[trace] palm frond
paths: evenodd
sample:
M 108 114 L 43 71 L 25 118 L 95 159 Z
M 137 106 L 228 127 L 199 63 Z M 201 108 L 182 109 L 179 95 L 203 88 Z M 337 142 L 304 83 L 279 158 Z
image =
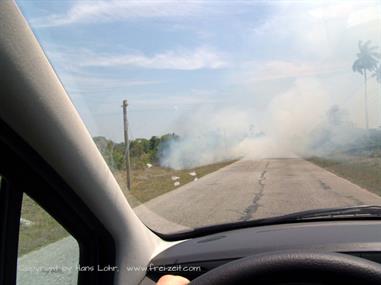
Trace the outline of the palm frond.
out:
M 381 64 L 379 64 L 376 69 L 372 75 L 373 78 L 376 78 L 376 81 L 380 83 L 381 83 Z
M 371 41 L 369 40 L 364 43 L 361 39 L 358 43 L 359 51 L 360 52 L 356 54 L 357 59 L 355 61 L 352 66 L 352 70 L 355 72 L 358 72 L 363 75 L 365 71 L 369 71 L 371 72 L 376 70 L 378 65 L 378 59 L 381 58 L 381 54 L 375 51 L 379 48 L 377 46 L 373 46 L 371 45 Z

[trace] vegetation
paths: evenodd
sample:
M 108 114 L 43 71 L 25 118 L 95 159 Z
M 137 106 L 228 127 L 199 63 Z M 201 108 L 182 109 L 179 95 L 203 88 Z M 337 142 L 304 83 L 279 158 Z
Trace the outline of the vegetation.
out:
M 141 138 L 136 139 L 129 142 L 130 157 L 132 169 L 144 169 L 147 165 L 147 163 L 157 165 L 162 154 L 171 142 L 180 138 L 175 134 L 167 134 L 160 137 L 153 136 L 149 139 Z M 125 143 L 116 143 L 104 137 L 95 137 L 94 141 L 107 163 L 113 171 L 125 170 Z
M 319 166 L 328 170 L 339 176 L 344 178 L 376 194 L 381 195 L 381 156 L 374 157 L 364 156 L 349 156 L 332 157 L 313 157 L 308 160 L 312 162 Z
M 114 175 L 129 201 L 132 206 L 145 202 L 167 192 L 177 188 L 172 179 L 173 176 L 178 177 L 178 182 L 183 185 L 221 168 L 233 162 L 227 161 L 198 167 L 191 169 L 177 170 L 161 167 L 159 161 L 167 148 L 172 142 L 179 139 L 179 136 L 175 134 L 167 134 L 160 137 L 153 136 L 149 139 L 141 138 L 129 141 L 131 168 L 131 191 L 128 191 L 126 186 L 125 159 L 125 143 L 117 143 L 103 137 L 95 137 L 94 140 L 112 171 Z M 197 176 L 193 176 L 188 173 L 195 171 Z
M 381 55 L 375 51 L 379 48 L 375 46 L 371 46 L 371 40 L 364 43 L 360 40 L 358 46 L 359 48 L 359 52 L 357 55 L 357 59 L 353 62 L 352 70 L 361 74 L 364 78 L 364 102 L 365 125 L 367 130 L 369 128 L 368 117 L 368 108 L 367 103 L 368 105 L 367 92 L 367 72 L 371 72 L 379 70 L 378 61 Z
M 341 148 L 323 156 L 308 158 L 309 161 L 338 175 L 372 192 L 381 196 L 381 130 L 370 130 L 362 140 L 352 142 L 348 144 L 347 148 Z
M 379 84 L 381 84 L 381 64 L 379 64 L 376 69 L 374 73 L 373 72 L 372 77 L 374 77 Z
M 67 231 L 44 210 L 28 196 L 24 193 L 22 204 L 19 243 L 18 255 L 21 256 L 31 251 L 61 239 L 69 235 Z
M 192 169 L 176 170 L 154 166 L 148 169 L 140 169 L 132 171 L 132 190 L 127 192 L 125 173 L 122 171 L 115 172 L 114 174 L 119 184 L 124 191 L 129 203 L 134 207 L 141 203 L 146 202 L 167 192 L 174 190 L 179 186 L 174 186 L 173 176 L 178 177 L 178 181 L 180 182 L 180 186 L 188 183 L 192 183 L 194 180 L 204 176 L 230 164 L 235 161 L 227 161 L 198 167 Z M 196 176 L 189 175 L 191 172 L 195 172 Z
M 310 161 L 338 175 L 351 181 L 356 184 L 377 194 L 381 195 L 381 138 L 378 130 L 371 130 L 360 142 L 356 141 L 350 142 L 348 146 L 353 145 L 348 149 L 334 152 L 323 157 L 312 157 L 308 159 Z M 359 41 L 358 46 L 359 50 L 357 57 L 352 66 L 352 70 L 362 75 L 364 80 L 364 104 L 365 126 L 368 131 L 369 127 L 368 118 L 368 102 L 367 95 L 368 73 L 373 72 L 372 77 L 381 85 L 381 64 L 379 61 L 381 58 L 381 54 L 377 52 L 378 47 L 373 45 L 370 40 L 365 42 Z
M 232 161 L 219 163 L 203 166 L 190 170 L 175 170 L 159 167 L 159 157 L 171 141 L 179 138 L 174 134 L 169 134 L 159 137 L 154 136 L 149 139 L 138 139 L 130 141 L 130 149 L 132 170 L 132 191 L 127 191 L 125 172 L 125 155 L 124 143 L 116 143 L 103 137 L 95 137 L 94 140 L 119 183 L 132 207 L 136 206 L 160 195 L 178 188 L 174 184 L 172 176 L 178 177 L 179 186 L 183 185 L 219 169 L 231 163 Z M 26 195 L 24 195 L 22 204 L 21 221 L 19 243 L 19 256 L 40 248 L 46 245 L 59 240 L 69 235 L 65 229 L 31 199 Z M 196 175 L 189 175 L 194 171 Z M 149 168 L 147 164 L 153 164 Z

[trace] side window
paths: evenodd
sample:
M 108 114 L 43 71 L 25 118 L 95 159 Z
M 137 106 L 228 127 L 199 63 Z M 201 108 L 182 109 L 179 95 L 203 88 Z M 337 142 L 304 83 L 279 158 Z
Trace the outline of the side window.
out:
M 17 266 L 17 284 L 36 284 L 40 285 L 69 284 L 77 284 L 78 275 L 79 253 L 79 247 L 77 241 L 54 219 L 26 194 L 23 194 L 19 233 L 19 244 Z
M 115 271 L 109 270 L 96 270 L 110 266 L 114 266 L 116 262 L 115 251 L 115 242 L 112 236 L 87 206 L 54 170 L 36 153 L 5 125 L 0 121 L 0 246 L 0 284 L 56 285 L 60 284 L 114 284 Z

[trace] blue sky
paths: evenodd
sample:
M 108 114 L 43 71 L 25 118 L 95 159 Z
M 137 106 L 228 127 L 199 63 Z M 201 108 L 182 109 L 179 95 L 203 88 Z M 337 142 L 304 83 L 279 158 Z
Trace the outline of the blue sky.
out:
M 214 121 L 210 116 L 226 110 L 233 120 L 239 117 L 237 112 L 246 112 L 244 127 L 255 125 L 258 131 L 273 126 L 274 118 L 281 117 L 281 121 L 299 115 L 299 122 L 305 116 L 307 121 L 311 117 L 293 107 L 298 105 L 303 112 L 306 108 L 295 100 L 302 94 L 315 104 L 322 113 L 333 104 L 338 104 L 347 110 L 354 124 L 362 125 L 361 111 L 358 107 L 361 101 L 362 83 L 361 77 L 350 70 L 356 52 L 358 40 L 370 40 L 377 45 L 381 46 L 381 4 L 377 1 L 237 1 L 233 2 L 213 1 L 41 1 L 18 0 L 18 4 L 25 15 L 81 115 L 93 135 L 103 135 L 118 141 L 122 140 L 122 111 L 120 106 L 123 99 L 129 99 L 129 115 L 132 138 L 159 135 L 169 132 L 193 132 L 188 128 L 201 128 L 203 122 L 189 124 L 195 114 L 209 121 Z M 381 100 L 375 83 L 370 83 L 370 105 L 381 107 Z M 371 121 L 372 126 L 379 126 L 380 120 L 375 107 Z M 274 102 L 285 102 L 291 102 L 290 106 L 286 103 L 274 111 Z M 267 115 L 274 112 L 274 116 L 270 120 Z M 282 116 L 285 110 L 291 116 Z M 215 120 L 217 130 L 220 120 Z

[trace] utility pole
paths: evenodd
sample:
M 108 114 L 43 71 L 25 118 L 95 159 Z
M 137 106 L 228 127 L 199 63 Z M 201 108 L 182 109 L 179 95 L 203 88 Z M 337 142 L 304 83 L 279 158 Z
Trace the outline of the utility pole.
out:
M 122 104 L 123 110 L 124 130 L 125 151 L 126 170 L 127 186 L 128 190 L 131 190 L 131 178 L 130 159 L 129 139 L 128 134 L 128 124 L 127 111 L 127 107 L 128 105 L 127 100 L 123 100 L 123 106 Z

